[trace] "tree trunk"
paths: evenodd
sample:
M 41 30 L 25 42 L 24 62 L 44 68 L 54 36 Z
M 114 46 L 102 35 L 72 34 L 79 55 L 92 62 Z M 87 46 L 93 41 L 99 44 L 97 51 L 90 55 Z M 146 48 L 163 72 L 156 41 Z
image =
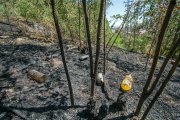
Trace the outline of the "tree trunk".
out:
M 152 107 L 163 91 L 165 87 L 170 80 L 170 79 L 174 72 L 176 68 L 179 64 L 180 60 L 180 53 L 178 57 L 176 60 L 176 61 L 169 72 L 166 78 L 159 89 L 156 93 L 154 97 L 148 106 L 143 115 L 141 119 L 141 120 L 145 120 L 147 115 L 148 115 L 149 112 Z
M 105 75 L 106 69 L 106 51 L 105 47 L 106 43 L 106 0 L 105 1 L 104 14 L 104 35 L 103 48 L 104 54 L 103 58 L 104 56 L 103 60 L 104 58 L 103 67 L 104 67 L 103 70 L 104 75 Z
M 98 20 L 97 34 L 96 43 L 96 55 L 94 67 L 94 74 L 93 79 L 97 78 L 96 77 L 98 65 L 98 63 L 100 52 L 100 48 L 101 34 L 102 21 L 104 6 L 104 2 L 105 4 L 104 0 L 101 0 L 100 7 L 99 15 Z M 94 90 L 95 81 L 95 79 L 92 84 L 93 84 L 93 88 Z M 91 94 L 94 95 L 94 92 Z
M 94 89 L 93 85 L 94 81 L 93 76 L 93 67 L 94 69 L 93 64 L 93 58 L 92 54 L 91 39 L 90 32 L 89 23 L 87 11 L 86 4 L 86 0 L 82 0 L 84 15 L 85 19 L 86 33 L 88 45 L 89 52 L 90 62 L 90 70 L 91 84 L 91 96 L 92 98 L 94 94 L 92 93 L 94 93 Z
M 55 0 L 51 0 L 52 12 L 55 25 L 58 38 L 59 42 L 60 50 L 62 58 L 62 60 L 64 67 L 68 83 L 70 93 L 71 105 L 74 106 L 74 104 L 73 91 L 72 87 L 69 74 L 68 71 L 68 69 L 66 63 L 64 51 L 62 38 L 62 34 L 61 29 L 59 25 L 58 19 L 56 11 L 55 2 Z
M 138 116 L 141 108 L 144 102 L 147 98 L 147 91 L 152 78 L 154 73 L 154 71 L 156 67 L 157 62 L 159 57 L 161 45 L 164 37 L 165 32 L 169 22 L 172 12 L 176 4 L 176 0 L 171 0 L 168 7 L 165 18 L 164 19 L 160 32 L 158 36 L 158 39 L 155 51 L 155 53 L 153 61 L 149 75 L 145 85 L 143 89 L 142 95 L 141 96 L 137 107 L 134 115 L 137 116 Z
M 174 43 L 170 51 L 164 61 L 161 68 L 160 69 L 160 70 L 155 80 L 148 91 L 149 96 L 155 88 L 164 70 L 168 62 L 172 56 L 175 52 L 178 47 L 179 45 L 180 47 L 180 38 L 176 41 L 175 45 Z
M 80 50 L 82 46 L 81 37 L 81 29 L 80 31 L 81 27 L 81 19 L 80 6 L 80 0 L 78 0 L 78 6 L 79 20 L 78 30 L 79 34 L 79 46 Z

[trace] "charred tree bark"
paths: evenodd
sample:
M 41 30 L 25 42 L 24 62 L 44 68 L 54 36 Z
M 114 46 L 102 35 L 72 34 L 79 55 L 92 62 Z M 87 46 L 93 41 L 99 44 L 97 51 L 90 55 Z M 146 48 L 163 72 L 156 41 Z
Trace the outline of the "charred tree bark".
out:
M 100 48 L 101 34 L 102 21 L 104 6 L 104 2 L 105 4 L 104 0 L 101 0 L 100 7 L 99 15 L 98 20 L 97 34 L 96 45 L 96 55 L 94 67 L 94 74 L 93 78 L 94 80 L 92 84 L 93 84 L 93 88 L 94 90 L 95 83 L 96 74 L 97 74 L 98 63 L 100 52 Z M 93 91 L 92 95 L 94 96 L 94 91 Z
M 170 79 L 172 76 L 176 68 L 179 64 L 180 60 L 180 53 L 178 57 L 176 60 L 176 61 L 169 72 L 166 78 L 159 89 L 156 93 L 154 97 L 148 106 L 143 115 L 141 119 L 141 120 L 145 120 L 147 115 L 148 115 L 149 112 L 152 107 L 156 101 L 163 91 L 165 87 L 170 80 Z
M 104 66 L 103 71 L 104 75 L 105 75 L 106 69 L 106 47 L 105 49 L 106 43 L 106 35 L 105 37 L 106 33 L 106 0 L 105 0 L 104 13 L 104 36 L 103 47 L 104 57 L 103 55 L 104 59 L 103 57 L 104 61 L 103 59 L 104 63 L 103 61 L 103 68 Z
M 148 95 L 150 95 L 156 86 L 165 68 L 168 62 L 172 56 L 175 52 L 178 46 L 180 46 L 180 38 L 176 41 L 175 45 L 174 43 L 170 51 L 164 61 L 161 68 L 160 69 L 160 70 L 155 80 L 152 85 L 148 91 Z
M 151 95 L 157 84 L 166 66 L 170 58 L 172 57 L 173 53 L 175 53 L 176 49 L 179 47 L 180 43 L 180 37 L 177 41 L 176 39 L 176 43 L 174 44 L 173 45 L 170 50 L 170 51 L 164 61 L 161 68 L 160 69 L 160 70 L 155 80 L 148 91 L 147 90 L 146 97 L 145 99 Z M 148 107 L 147 109 L 149 109 Z
M 79 29 L 78 33 L 79 31 L 79 47 L 81 50 L 82 45 L 81 38 L 81 29 L 80 31 L 81 27 L 81 19 L 80 6 L 80 0 L 78 0 L 78 6 L 79 20 L 78 31 Z
M 158 40 L 156 45 L 155 54 L 153 60 L 153 61 L 149 75 L 145 85 L 143 89 L 142 95 L 141 96 L 137 107 L 134 115 L 137 116 L 139 115 L 141 108 L 144 102 L 147 98 L 147 91 L 152 78 L 154 73 L 154 71 L 156 67 L 157 62 L 159 57 L 161 45 L 164 37 L 165 32 L 169 22 L 172 12 L 176 4 L 176 0 L 171 0 L 168 7 L 165 18 L 164 19 L 160 32 L 158 36 Z
M 74 104 L 73 91 L 72 87 L 69 74 L 68 71 L 68 69 L 66 63 L 64 51 L 62 38 L 62 34 L 61 29 L 59 25 L 58 19 L 56 11 L 55 2 L 55 0 L 51 0 L 51 4 L 53 17 L 55 25 L 58 38 L 59 42 L 60 50 L 62 58 L 62 60 L 64 67 L 68 83 L 70 93 L 71 105 L 74 106 Z
M 93 76 L 93 67 L 94 69 L 93 64 L 93 58 L 92 54 L 91 39 L 90 32 L 89 23 L 87 11 L 86 4 L 86 0 L 82 0 L 84 15 L 85 19 L 86 33 L 88 45 L 89 52 L 90 62 L 90 70 L 91 84 L 91 96 L 92 98 L 94 94 L 92 93 L 94 93 L 94 89 L 93 85 L 94 81 Z
M 96 22 L 96 6 L 97 8 L 96 2 L 97 1 L 93 0 L 94 7 L 93 5 L 94 9 L 93 14 L 93 23 L 94 27 L 94 31 L 93 35 L 94 33 L 93 37 L 94 41 L 96 38 L 96 34 L 95 36 L 97 28 L 96 25 L 97 25 Z M 94 42 L 95 44 L 95 41 Z

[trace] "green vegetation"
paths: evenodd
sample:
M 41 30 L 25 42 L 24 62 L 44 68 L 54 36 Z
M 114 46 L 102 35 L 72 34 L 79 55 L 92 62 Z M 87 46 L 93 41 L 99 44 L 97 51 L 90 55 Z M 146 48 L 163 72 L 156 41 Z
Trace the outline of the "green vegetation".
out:
M 0 8 L 0 12 L 2 13 L 4 9 L 4 7 L 1 3 Z
M 167 7 L 167 1 L 162 1 L 156 0 L 149 1 L 145 1 L 133 2 L 126 2 L 126 15 L 116 15 L 112 16 L 114 19 L 114 21 L 125 19 L 125 16 L 127 15 L 129 17 L 121 24 L 125 24 L 122 30 L 115 41 L 117 31 L 114 36 L 111 27 L 114 27 L 109 25 L 108 19 L 106 21 L 106 41 L 108 42 L 112 36 L 111 42 L 110 40 L 109 45 L 113 44 L 113 40 L 115 42 L 114 46 L 124 48 L 128 50 L 133 51 L 144 53 L 147 53 L 153 40 L 157 40 L 157 35 L 161 26 Z M 43 23 L 52 27 L 54 26 L 52 16 L 51 8 L 49 0 L 2 0 L 0 3 L 0 15 L 9 21 L 10 18 L 20 18 L 26 20 Z M 68 37 L 72 39 L 72 40 L 76 39 L 85 40 L 86 36 L 85 31 L 85 26 L 81 0 L 78 7 L 78 0 L 56 0 L 56 5 L 58 13 L 58 19 L 60 19 L 62 29 L 64 37 Z M 175 9 L 174 11 L 164 39 L 163 45 L 161 49 L 161 54 L 166 55 L 172 43 L 177 25 L 180 18 L 179 10 Z M 87 7 L 88 15 L 90 23 L 90 31 L 92 35 L 92 42 L 95 43 L 96 36 L 97 22 L 99 10 L 100 2 L 97 0 L 92 0 L 87 2 Z M 106 9 L 113 4 L 108 0 Z M 143 34 L 140 34 L 141 29 L 147 31 Z M 154 53 L 152 49 L 152 54 Z M 179 6 L 179 3 L 176 5 Z M 155 41 L 153 45 L 155 45 Z

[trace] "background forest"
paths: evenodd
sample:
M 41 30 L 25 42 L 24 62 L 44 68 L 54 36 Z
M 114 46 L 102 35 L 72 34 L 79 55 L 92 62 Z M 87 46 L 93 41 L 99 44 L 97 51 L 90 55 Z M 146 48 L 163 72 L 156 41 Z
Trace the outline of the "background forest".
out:
M 112 45 L 132 51 L 137 52 L 144 53 L 148 54 L 149 50 L 156 44 L 156 39 L 164 17 L 166 9 L 168 5 L 168 0 L 145 0 L 143 1 L 129 1 L 125 2 L 126 8 L 126 15 L 121 15 L 119 14 L 112 16 L 113 20 L 109 22 L 106 18 L 103 22 L 105 22 L 105 28 L 104 28 L 104 24 L 102 29 L 105 29 L 105 35 L 103 34 L 102 38 L 106 37 L 105 38 L 107 45 Z M 11 19 L 31 21 L 42 23 L 53 28 L 54 27 L 51 9 L 50 2 L 49 0 L 1 0 L 0 7 L 0 16 L 9 21 Z M 86 35 L 84 19 L 82 6 L 82 2 L 79 0 L 57 0 L 56 3 L 58 13 L 58 17 L 60 21 L 63 32 L 63 36 L 69 38 L 73 40 L 80 40 L 79 44 L 84 44 Z M 178 2 L 171 18 L 164 40 L 161 50 L 161 55 L 166 55 L 170 47 L 172 42 L 174 41 L 174 37 L 178 28 L 178 23 L 180 18 L 179 9 L 179 4 Z M 99 11 L 100 2 L 97 0 L 89 0 L 87 3 L 88 14 L 90 23 L 90 31 L 92 35 L 92 40 L 95 42 L 98 15 Z M 113 6 L 110 0 L 108 0 L 106 6 L 107 10 L 109 6 Z M 119 20 L 123 21 L 120 26 L 113 26 Z M 153 48 L 150 53 L 153 54 Z

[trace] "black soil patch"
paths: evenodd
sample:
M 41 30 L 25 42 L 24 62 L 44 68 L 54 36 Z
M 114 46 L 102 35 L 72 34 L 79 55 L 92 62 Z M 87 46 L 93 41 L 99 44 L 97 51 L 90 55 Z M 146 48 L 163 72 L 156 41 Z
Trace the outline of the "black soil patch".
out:
M 149 72 L 150 64 L 145 72 L 144 70 L 146 57 L 140 54 L 136 53 L 127 52 L 120 49 L 113 49 L 109 56 L 107 69 L 105 78 L 106 84 L 106 90 L 110 98 L 108 101 L 100 86 L 96 86 L 95 99 L 94 114 L 89 114 L 87 104 L 89 101 L 90 94 L 89 59 L 80 62 L 79 58 L 83 55 L 76 49 L 69 50 L 65 49 L 67 63 L 74 92 L 75 107 L 70 107 L 70 102 L 68 86 L 63 66 L 55 68 L 51 65 L 51 59 L 56 58 L 61 59 L 58 45 L 45 46 L 26 44 L 15 46 L 13 50 L 13 45 L 0 45 L 0 88 L 1 94 L 0 96 L 1 100 L 0 104 L 14 110 L 24 116 L 29 120 L 42 119 L 65 120 L 82 120 L 95 119 L 116 120 L 125 120 L 130 118 L 136 107 L 144 84 Z M 180 68 L 177 68 L 177 70 L 163 93 L 156 103 L 148 116 L 149 119 L 180 119 L 180 106 L 179 101 L 180 97 Z M 123 106 L 119 106 L 116 102 L 120 93 L 119 88 L 119 84 L 125 75 L 131 73 L 134 79 L 133 90 L 125 94 L 122 99 L 125 103 L 121 102 Z M 40 84 L 27 78 L 27 70 L 34 69 L 43 73 L 47 76 L 45 83 Z M 0 111 L 0 119 L 10 119 L 17 120 L 21 118 L 9 112 Z M 170 70 L 171 64 L 168 64 L 166 71 Z M 101 63 L 98 72 L 101 72 L 102 64 Z M 165 71 L 163 77 L 168 73 Z M 100 63 L 102 62 L 102 58 L 100 58 Z M 156 74 L 159 70 L 157 67 Z M 69 43 L 64 45 L 66 47 Z M 161 64 L 162 60 L 158 63 Z

